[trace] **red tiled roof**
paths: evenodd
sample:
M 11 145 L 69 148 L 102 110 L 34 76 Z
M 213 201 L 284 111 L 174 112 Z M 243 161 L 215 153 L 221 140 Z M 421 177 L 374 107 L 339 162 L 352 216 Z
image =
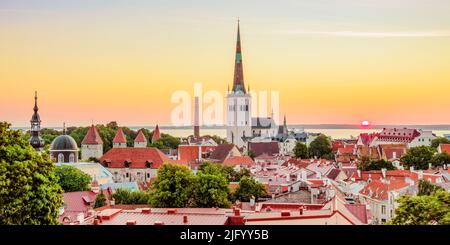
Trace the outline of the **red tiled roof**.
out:
M 337 153 L 338 154 L 353 154 L 354 147 L 349 145 L 347 146 L 345 146 L 341 148 L 338 148 Z
M 450 154 L 450 144 L 441 144 L 439 145 L 440 151 L 441 152 L 446 152 Z
M 136 222 L 136 225 L 153 225 L 157 222 L 162 222 L 166 225 L 225 225 L 228 221 L 228 217 L 223 209 L 207 208 L 200 208 L 196 209 L 190 208 L 178 208 L 160 209 L 162 208 L 154 209 L 152 208 L 147 212 L 139 210 L 133 210 L 109 209 L 103 210 L 101 214 L 103 221 L 99 224 L 104 225 L 125 225 L 127 221 L 132 220 Z M 103 212 L 105 215 L 105 219 L 103 219 Z
M 215 160 L 219 162 L 224 162 L 225 160 L 229 155 L 232 150 L 235 146 L 234 144 L 223 144 L 218 146 L 217 146 L 215 150 L 211 152 L 210 159 Z
M 144 134 L 142 130 L 139 130 L 139 131 L 135 139 L 134 138 L 134 142 L 147 142 L 147 139 L 146 139 Z
M 274 141 L 272 142 L 249 142 L 249 150 L 253 152 L 256 155 L 254 156 L 259 156 L 263 154 L 274 155 L 279 154 L 279 149 L 278 142 Z
M 92 145 L 102 145 L 103 143 L 103 142 L 95 126 L 93 125 L 91 125 L 91 126 L 88 130 L 81 144 Z
M 288 166 L 290 164 L 295 166 L 299 168 L 305 168 L 311 163 L 310 160 L 304 160 L 292 158 L 288 159 L 290 160 L 285 161 L 282 165 L 283 166 Z
M 122 128 L 118 128 L 118 129 L 115 136 L 113 140 L 113 143 L 127 143 L 127 141 L 124 133 Z
M 362 204 L 344 204 L 347 209 L 357 218 L 363 223 L 366 224 L 368 223 L 368 217 L 366 205 Z
M 146 162 L 152 162 L 152 168 L 159 168 L 163 163 L 167 162 L 172 163 L 176 163 L 169 158 L 163 153 L 159 149 L 151 147 L 143 148 L 136 148 L 112 148 L 100 158 L 100 163 L 107 162 L 109 168 L 125 168 L 125 161 L 131 162 L 128 168 L 146 168 Z
M 154 142 L 160 139 L 161 137 L 159 127 L 157 124 L 152 134 L 152 142 Z
M 319 179 L 315 179 L 313 180 L 309 179 L 308 181 L 307 179 L 307 183 L 310 187 L 315 188 L 323 186 L 325 186 L 326 182 L 323 180 Z
M 388 196 L 388 192 L 394 190 L 403 188 L 408 186 L 410 185 L 406 182 L 405 182 L 404 178 L 397 179 L 395 178 L 391 178 L 385 181 L 381 180 L 373 180 L 360 191 L 359 193 L 374 199 L 381 200 L 387 200 Z
M 408 143 L 410 142 L 417 137 L 421 135 L 421 134 L 418 130 L 414 129 L 409 129 L 405 128 L 401 129 L 397 128 L 385 128 L 380 134 L 378 138 L 378 140 L 385 141 L 389 141 L 404 142 Z
M 336 151 L 340 148 L 343 148 L 344 147 L 344 143 L 343 141 L 339 141 L 335 140 L 331 142 L 332 147 L 332 151 L 334 152 L 338 152 Z
M 336 168 L 334 169 L 332 169 L 327 175 L 328 178 L 333 180 L 337 180 L 336 179 L 341 172 L 341 170 Z
M 378 137 L 381 134 L 377 133 L 361 133 L 360 136 L 361 140 L 364 145 L 368 145 L 372 142 L 374 138 Z
M 251 158 L 248 156 L 234 156 L 227 158 L 223 163 L 223 165 L 229 166 L 244 165 L 252 166 L 256 164 L 255 163 L 252 158 Z
M 185 161 L 190 162 L 194 162 L 198 160 L 199 160 L 199 150 L 200 146 L 196 145 L 179 145 L 178 150 L 178 155 L 179 159 Z

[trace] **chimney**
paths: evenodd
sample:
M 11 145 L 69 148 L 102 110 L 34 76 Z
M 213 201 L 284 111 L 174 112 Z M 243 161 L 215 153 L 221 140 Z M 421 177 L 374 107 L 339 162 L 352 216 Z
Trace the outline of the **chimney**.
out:
M 282 211 L 281 212 L 281 216 L 284 217 L 290 216 L 290 211 L 288 210 L 284 210 Z
M 199 112 L 200 114 L 199 107 L 199 98 L 197 95 L 195 98 L 195 114 L 194 119 L 195 117 L 194 126 L 194 138 L 199 138 L 200 136 L 200 117 Z
M 176 213 L 176 209 L 168 209 L 167 212 L 167 214 L 175 214 Z
M 188 217 L 189 216 L 185 215 L 183 217 L 183 223 L 186 224 L 188 223 Z
M 383 180 L 384 179 L 386 178 L 386 174 L 387 170 L 386 168 L 382 168 L 381 171 Z
M 78 224 L 83 224 L 84 222 L 84 213 L 78 213 L 77 216 L 77 221 L 80 223 Z
M 126 223 L 126 225 L 136 225 L 136 220 L 127 220 Z
M 269 206 L 267 206 L 266 209 L 267 212 L 270 212 L 271 211 L 271 207 Z
M 414 166 L 410 166 L 410 171 L 414 171 Z
M 251 207 L 255 206 L 255 198 L 253 195 L 250 200 L 250 205 Z
M 300 215 L 303 215 L 304 210 L 304 206 L 300 206 L 299 211 Z
M 358 168 L 357 173 L 358 178 L 361 178 L 361 170 L 359 169 Z
M 93 224 L 94 225 L 99 225 L 100 224 L 100 220 L 99 219 L 94 219 Z
M 423 172 L 421 169 L 418 173 L 418 178 L 419 180 L 423 179 Z
M 397 158 L 397 154 L 394 150 L 393 155 L 393 159 L 396 159 Z
M 141 211 L 141 213 L 146 214 L 150 214 L 151 213 L 151 209 L 149 208 L 143 208 Z
M 155 220 L 154 225 L 164 225 L 164 222 L 160 221 L 156 221 Z
M 428 163 L 428 169 L 432 169 L 432 164 L 430 163 Z

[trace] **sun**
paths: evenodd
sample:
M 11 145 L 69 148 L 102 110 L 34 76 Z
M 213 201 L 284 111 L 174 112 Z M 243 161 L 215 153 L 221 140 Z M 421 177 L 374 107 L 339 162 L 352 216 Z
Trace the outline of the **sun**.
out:
M 361 122 L 361 126 L 369 126 L 370 124 L 370 122 L 366 120 L 365 120 Z

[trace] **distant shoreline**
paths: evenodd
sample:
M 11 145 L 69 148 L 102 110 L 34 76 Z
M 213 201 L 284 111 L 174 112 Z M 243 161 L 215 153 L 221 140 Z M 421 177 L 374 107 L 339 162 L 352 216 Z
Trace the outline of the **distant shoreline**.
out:
M 396 127 L 397 128 L 416 128 L 426 130 L 450 130 L 450 125 L 446 124 L 430 125 L 372 125 L 367 127 L 363 127 L 359 125 L 341 124 L 295 124 L 291 125 L 287 124 L 288 128 L 294 128 L 303 129 L 301 128 L 310 129 L 365 129 L 370 130 Z M 192 129 L 193 126 L 168 126 L 160 125 L 159 127 L 162 129 L 174 130 L 179 129 Z M 226 127 L 222 125 L 218 126 L 201 126 L 202 129 L 226 129 Z M 125 126 L 133 129 L 148 128 L 152 128 L 156 127 L 152 125 L 141 126 Z M 30 127 L 11 127 L 14 129 L 26 130 Z M 42 127 L 44 128 L 59 129 L 63 130 L 61 126 L 56 127 Z

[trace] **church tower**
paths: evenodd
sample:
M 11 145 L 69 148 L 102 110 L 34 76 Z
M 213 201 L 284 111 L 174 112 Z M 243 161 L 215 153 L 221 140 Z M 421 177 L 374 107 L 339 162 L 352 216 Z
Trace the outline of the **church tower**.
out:
M 31 128 L 30 132 L 31 136 L 29 140 L 30 144 L 32 145 L 35 150 L 39 152 L 43 150 L 44 145 L 45 141 L 41 138 L 40 133 L 40 128 L 41 122 L 40 117 L 38 113 L 37 98 L 37 93 L 35 90 L 35 102 L 34 109 L 33 107 L 34 112 L 31 119 Z
M 246 91 L 244 83 L 243 69 L 241 48 L 240 31 L 239 21 L 238 19 L 237 41 L 236 46 L 235 63 L 233 85 L 232 90 L 228 91 L 227 98 L 227 141 L 234 144 L 245 152 L 247 151 L 247 139 L 252 136 L 251 107 L 251 95 Z

